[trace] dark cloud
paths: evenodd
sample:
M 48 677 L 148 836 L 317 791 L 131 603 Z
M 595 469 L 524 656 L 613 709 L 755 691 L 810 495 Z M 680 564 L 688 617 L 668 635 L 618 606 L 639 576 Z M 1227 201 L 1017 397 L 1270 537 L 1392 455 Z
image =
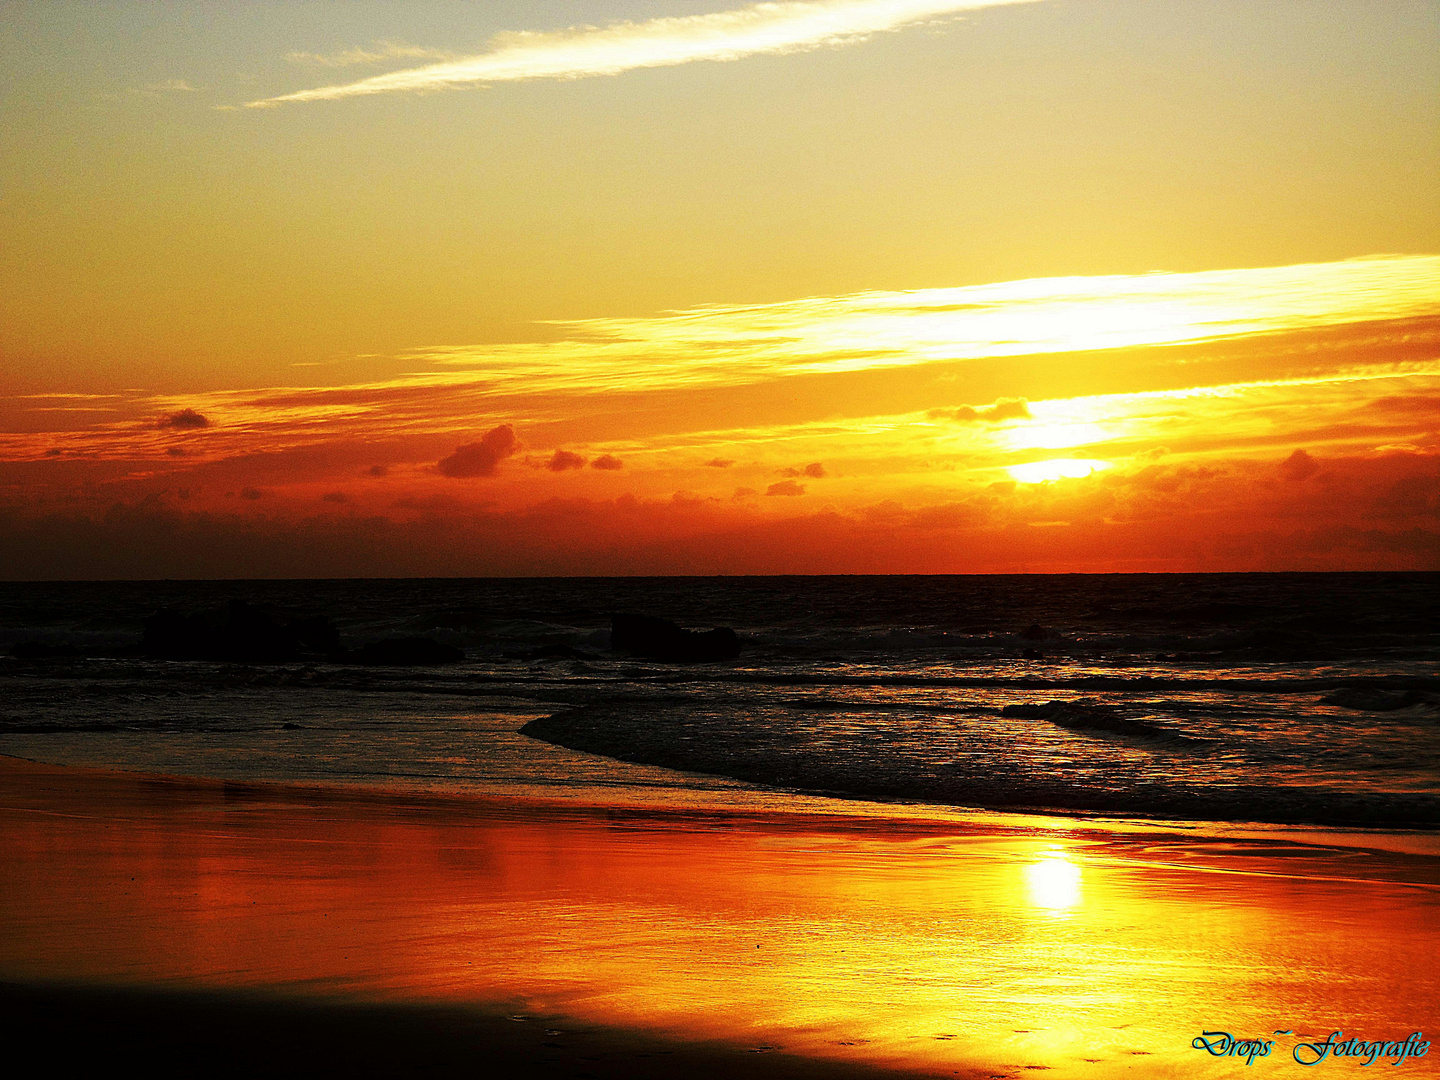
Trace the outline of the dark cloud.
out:
M 608 454 L 599 456 L 591 463 L 591 467 L 596 469 L 613 471 L 623 468 L 623 463 L 619 458 Z
M 163 428 L 196 429 L 208 427 L 211 423 L 206 417 L 192 409 L 187 408 L 170 415 L 159 422 L 159 426 Z
M 98 502 L 58 511 L 51 503 L 21 503 L 0 484 L 0 563 L 13 581 L 67 578 L 430 577 L 724 573 L 1009 573 L 1042 566 L 1068 571 L 1243 570 L 1440 570 L 1440 533 L 1435 526 L 1440 480 L 1433 458 L 1364 455 L 1324 458 L 1319 476 L 1335 476 L 1334 491 L 1306 484 L 1301 490 L 1322 530 L 1296 533 L 1295 485 L 1253 482 L 1276 473 L 1282 453 L 1262 462 L 1247 457 L 1225 468 L 1198 499 L 1152 498 L 1142 487 L 1117 487 L 1129 501 L 1107 508 L 1091 496 L 1066 498 L 1064 486 L 1022 485 L 1001 511 L 993 492 L 935 508 L 881 504 L 852 515 L 804 512 L 817 500 L 776 500 L 761 514 L 751 494 L 700 503 L 622 496 L 608 502 L 573 499 L 505 511 L 465 504 L 451 494 L 403 500 L 416 511 L 394 518 L 345 507 L 274 497 L 274 488 L 265 489 L 265 508 L 216 488 L 209 509 L 170 490 L 130 504 Z M 1073 528 L 1024 528 L 1029 522 L 1076 521 Z M 364 458 L 348 462 L 351 476 L 366 468 Z
M 815 478 L 822 478 L 826 476 L 826 471 L 822 463 L 817 462 L 806 465 L 803 470 L 803 474 L 808 477 Z
M 245 488 L 240 493 L 241 497 L 248 500 L 259 500 L 262 496 L 262 492 L 254 488 Z
M 577 454 L 557 448 L 545 467 L 554 472 L 561 472 L 572 469 L 580 469 L 584 467 L 587 459 Z
M 1440 513 L 1440 472 L 1424 472 L 1401 476 L 1388 484 L 1374 496 L 1372 504 L 1376 514 L 1391 518 L 1422 517 L 1436 518 Z
M 764 493 L 768 496 L 800 496 L 805 494 L 805 486 L 793 480 L 786 480 L 770 485 Z
M 1118 477 L 1115 482 L 1148 491 L 1164 494 L 1170 494 L 1183 490 L 1191 490 L 1223 475 L 1224 470 L 1210 466 L 1183 464 L 1176 466 L 1150 465 L 1127 477 Z
M 1319 471 L 1320 466 L 1312 456 L 1302 449 L 1297 449 L 1281 463 L 1280 470 L 1285 479 L 1291 481 L 1304 481 Z
M 180 447 L 172 446 L 167 449 L 166 454 L 172 457 L 180 457 L 185 455 L 185 450 Z
M 1329 528 L 1302 531 L 1290 534 L 1284 541 L 1291 550 L 1324 555 L 1352 553 L 1383 553 L 1414 557 L 1415 561 L 1427 569 L 1440 565 L 1440 533 L 1418 527 L 1392 531 L 1376 529 L 1364 529 L 1348 525 L 1340 525 Z
M 758 493 L 755 489 L 746 487 L 737 487 L 732 498 L 741 499 L 757 495 Z
M 438 463 L 438 469 L 444 475 L 457 478 L 484 477 L 493 476 L 500 462 L 515 453 L 518 447 L 512 425 L 505 424 L 488 431 L 478 442 L 463 445 Z
M 951 410 L 932 410 L 929 415 L 934 418 L 943 418 L 963 422 L 989 422 L 993 423 L 1013 419 L 1026 419 L 1032 416 L 1029 409 L 1027 400 L 1023 398 L 1001 398 L 989 406 L 975 407 L 967 405 Z
M 366 471 L 369 476 L 376 477 L 384 477 L 388 475 L 388 467 L 382 464 L 377 464 L 369 467 Z
M 706 467 L 719 468 L 729 468 L 735 464 L 734 459 L 723 459 L 717 457 L 705 463 Z
M 343 493 L 339 492 L 328 492 L 322 498 L 323 501 L 331 503 L 346 503 L 349 501 L 347 496 Z

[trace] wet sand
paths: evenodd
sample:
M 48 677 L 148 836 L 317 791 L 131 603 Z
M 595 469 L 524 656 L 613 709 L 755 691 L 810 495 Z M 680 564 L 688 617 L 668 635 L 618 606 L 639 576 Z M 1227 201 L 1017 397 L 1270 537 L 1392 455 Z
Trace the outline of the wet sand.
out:
M 667 1077 L 753 1076 L 767 1080 L 901 1080 L 915 1073 L 773 1052 L 760 1053 L 734 1044 L 662 1038 L 645 1032 L 578 1023 L 566 1018 L 501 1013 L 492 1009 L 434 1004 L 353 1002 L 239 992 L 162 990 L 114 987 L 0 984 L 0 1025 L 15 1041 L 46 1049 L 47 1075 L 104 1075 L 125 1062 L 142 1067 L 149 1075 L 213 1077 L 420 1076 L 512 1077 L 662 1080 Z
M 1218 1075 L 1244 1066 L 1191 1046 L 1202 1030 L 1275 1040 L 1269 1066 L 1293 1068 L 1292 1045 L 1333 1032 L 1402 1041 L 1414 1030 L 1440 1031 L 1440 860 L 1424 837 L 1407 853 L 1292 839 L 1117 828 L 1079 821 L 669 812 L 168 778 L 43 766 L 0 757 L 0 1015 L 11 1039 L 32 1039 L 72 1061 L 136 1060 L 168 1075 L 345 1072 L 570 1076 L 857 1076 L 899 1072 L 954 1076 Z M 1429 1073 L 1440 1053 L 1402 1067 Z

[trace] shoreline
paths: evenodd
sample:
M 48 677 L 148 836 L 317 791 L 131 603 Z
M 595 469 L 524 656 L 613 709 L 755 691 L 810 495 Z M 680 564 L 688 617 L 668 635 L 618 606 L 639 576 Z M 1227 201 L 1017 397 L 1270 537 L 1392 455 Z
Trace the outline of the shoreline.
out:
M 679 824 L 846 829 L 941 836 L 957 832 L 1051 832 L 1108 837 L 1170 837 L 1209 841 L 1235 841 L 1339 847 L 1440 859 L 1440 829 L 1352 826 L 1214 819 L 1150 818 L 1062 809 L 998 809 L 803 790 L 793 792 L 763 785 L 740 793 L 750 801 L 721 799 L 715 791 L 701 791 L 691 804 L 618 797 L 606 800 L 483 789 L 479 787 L 382 785 L 359 782 L 224 777 L 52 763 L 0 752 L 0 774 L 8 783 L 23 775 L 31 783 L 45 776 L 101 786 L 127 782 L 153 791 L 200 796 L 219 794 L 228 799 L 265 799 L 342 806 L 376 805 L 422 813 L 429 812 L 492 819 L 541 815 L 560 819 L 650 822 L 662 828 Z

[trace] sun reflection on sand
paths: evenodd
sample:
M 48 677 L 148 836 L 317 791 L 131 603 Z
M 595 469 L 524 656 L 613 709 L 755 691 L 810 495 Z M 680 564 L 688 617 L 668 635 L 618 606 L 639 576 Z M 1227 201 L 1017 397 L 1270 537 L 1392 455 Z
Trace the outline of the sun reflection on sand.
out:
M 1043 858 L 1025 867 L 1025 875 L 1030 903 L 1058 914 L 1067 912 L 1082 903 L 1081 883 L 1082 879 L 1081 868 L 1067 856 L 1063 850 L 1056 848 L 1046 853 Z
M 1232 873 L 1178 866 L 1172 843 L 1155 862 L 1144 838 L 938 822 L 924 828 L 890 821 L 775 815 L 625 815 L 372 798 L 114 778 L 66 788 L 37 766 L 34 781 L 11 765 L 0 877 L 0 978 L 252 988 L 377 1000 L 450 1001 L 737 1044 L 783 1046 L 789 1053 L 949 1072 L 968 1067 L 1041 1068 L 1093 1080 L 1147 1069 L 1220 1076 L 1227 1062 L 1198 1058 L 1189 1041 L 1211 1017 L 1240 1031 L 1337 1026 L 1379 1032 L 1422 1024 L 1440 1002 L 1437 976 L 1411 961 L 1440 947 L 1433 859 L 1416 864 L 1424 883 L 1361 878 L 1354 852 L 1339 866 L 1324 848 L 1278 861 L 1267 847 L 1207 854 L 1190 839 L 1182 847 Z

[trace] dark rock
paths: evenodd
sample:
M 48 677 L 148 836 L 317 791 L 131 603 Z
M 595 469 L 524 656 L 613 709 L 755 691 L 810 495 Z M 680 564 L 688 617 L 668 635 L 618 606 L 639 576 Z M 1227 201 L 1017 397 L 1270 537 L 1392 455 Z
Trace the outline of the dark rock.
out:
M 1033 660 L 1044 660 L 1044 654 L 1041 650 L 1033 648 L 1025 648 L 1021 654 L 1022 659 Z
M 739 657 L 742 644 L 732 628 L 721 628 L 700 632 L 685 630 L 672 622 L 652 616 L 616 613 L 612 618 L 611 649 L 641 658 L 671 662 L 698 662 L 728 660 Z
M 81 649 L 71 644 L 59 644 L 34 641 L 26 641 L 16 644 L 12 649 L 11 654 L 14 658 L 29 660 L 75 658 L 84 655 Z
M 1043 640 L 1051 636 L 1051 632 L 1042 627 L 1038 623 L 1031 625 L 1019 633 L 1020 637 L 1027 640 Z
M 434 625 L 451 629 L 469 629 L 483 624 L 486 620 L 486 613 L 481 611 L 468 608 L 452 608 L 436 614 L 434 618 Z
M 1360 687 L 1347 687 L 1321 698 L 1321 702 L 1356 711 L 1385 712 L 1398 710 L 1426 702 L 1428 698 L 1422 693 L 1413 690 L 1402 692 Z
M 1174 737 L 1172 733 L 1148 723 L 1123 716 L 1111 707 L 1087 702 L 1052 701 L 1042 703 L 1008 705 L 1001 709 L 1001 716 L 1042 719 L 1071 730 L 1093 730 L 1134 737 L 1147 738 Z
M 341 648 L 339 632 L 328 619 L 322 616 L 314 616 L 291 621 L 287 628 L 294 636 L 296 642 L 301 650 L 327 654 L 338 652 Z
M 370 643 L 351 653 L 347 658 L 350 662 L 371 666 L 407 666 L 432 665 L 458 662 L 464 660 L 464 653 L 458 648 L 438 642 L 432 638 L 420 636 L 390 638 Z
M 144 654 L 157 659 L 244 662 L 283 662 L 306 658 L 328 658 L 340 652 L 339 633 L 326 617 L 318 616 L 288 620 L 240 600 L 232 600 L 224 611 L 184 613 L 171 610 L 160 611 L 145 621 L 143 647 Z
M 184 614 L 171 610 L 162 610 L 144 620 L 143 647 L 146 654 L 159 659 L 197 659 L 209 652 L 213 631 L 204 614 Z

